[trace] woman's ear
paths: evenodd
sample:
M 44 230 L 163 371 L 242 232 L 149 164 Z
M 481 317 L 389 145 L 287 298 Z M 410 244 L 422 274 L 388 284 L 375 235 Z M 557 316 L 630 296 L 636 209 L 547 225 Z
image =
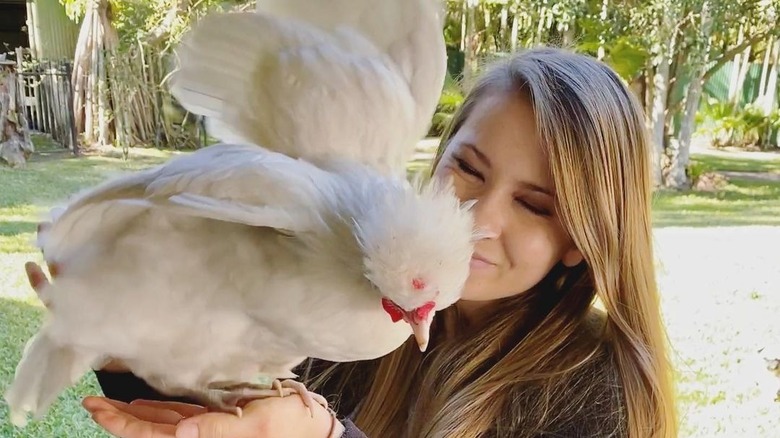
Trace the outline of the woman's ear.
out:
M 581 263 L 584 258 L 580 250 L 575 247 L 570 248 L 563 256 L 561 260 L 563 265 L 570 268 L 575 266 Z

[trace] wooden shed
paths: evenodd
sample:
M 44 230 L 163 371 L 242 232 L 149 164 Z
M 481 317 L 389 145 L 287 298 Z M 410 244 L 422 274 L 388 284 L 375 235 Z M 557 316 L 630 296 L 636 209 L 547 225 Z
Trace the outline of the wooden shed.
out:
M 73 58 L 79 30 L 78 23 L 74 22 L 67 17 L 64 6 L 57 0 L 0 0 L 0 53 L 13 52 L 16 47 L 29 48 L 33 58 L 43 60 L 69 60 Z
M 27 5 L 25 0 L 0 0 L 0 53 L 7 54 L 13 53 L 16 47 L 29 47 L 29 41 L 27 25 Z

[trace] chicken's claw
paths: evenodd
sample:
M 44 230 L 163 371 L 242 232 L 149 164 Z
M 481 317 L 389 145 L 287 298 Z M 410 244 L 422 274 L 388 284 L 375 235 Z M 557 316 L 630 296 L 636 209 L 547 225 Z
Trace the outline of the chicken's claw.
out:
M 239 404 L 243 405 L 250 401 L 272 397 L 285 397 L 297 392 L 312 417 L 314 416 L 312 409 L 315 402 L 328 409 L 328 402 L 323 396 L 309 391 L 302 383 L 292 380 L 280 381 L 276 378 L 272 383 L 270 389 L 266 386 L 248 383 L 238 384 L 219 388 L 211 387 L 205 395 L 205 405 L 212 411 L 229 413 L 242 417 L 242 410 Z

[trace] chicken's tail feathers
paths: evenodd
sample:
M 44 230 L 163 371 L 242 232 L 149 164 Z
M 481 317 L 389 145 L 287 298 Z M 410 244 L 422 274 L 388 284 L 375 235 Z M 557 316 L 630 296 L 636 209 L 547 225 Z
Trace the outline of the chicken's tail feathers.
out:
M 70 347 L 62 345 L 53 340 L 45 328 L 28 341 L 25 347 L 22 358 L 17 367 L 13 381 L 5 393 L 5 399 L 9 407 L 11 422 L 18 427 L 23 427 L 27 424 L 28 418 L 27 414 L 31 413 L 36 420 L 41 418 L 63 390 L 77 382 L 89 369 L 93 358 L 81 353 Z

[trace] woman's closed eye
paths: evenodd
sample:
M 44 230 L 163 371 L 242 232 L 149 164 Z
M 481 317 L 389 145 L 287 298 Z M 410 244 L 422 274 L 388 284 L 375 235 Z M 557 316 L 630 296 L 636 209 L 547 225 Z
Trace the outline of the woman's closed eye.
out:
M 479 179 L 479 180 L 484 181 L 484 176 L 472 166 L 464 159 L 457 156 L 453 156 L 453 158 L 457 164 L 459 169 L 465 173 Z
M 550 216 L 552 215 L 549 209 L 540 205 L 531 202 L 522 197 L 516 197 L 515 201 L 524 208 L 530 211 L 530 212 L 539 216 Z
M 515 202 L 523 208 L 529 211 L 533 214 L 546 217 L 552 216 L 551 210 L 543 205 L 539 202 L 530 201 L 523 196 L 519 196 L 515 198 Z M 453 155 L 453 159 L 457 165 L 458 169 L 472 178 L 475 178 L 484 183 L 485 179 L 483 174 L 472 166 L 467 160 L 457 155 Z

